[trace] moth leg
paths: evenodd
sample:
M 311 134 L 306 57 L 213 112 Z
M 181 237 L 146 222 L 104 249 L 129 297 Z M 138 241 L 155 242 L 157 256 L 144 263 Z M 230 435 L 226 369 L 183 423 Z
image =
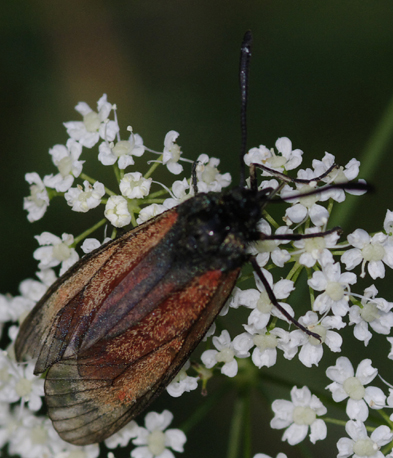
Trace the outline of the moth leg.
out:
M 273 169 L 269 168 L 264 165 L 255 163 L 254 166 L 260 168 L 276 177 L 285 182 L 290 183 L 308 184 L 321 181 L 334 170 L 339 168 L 338 165 L 334 164 L 327 170 L 319 176 L 311 179 L 303 179 L 293 178 Z
M 329 230 L 321 232 L 308 234 L 282 234 L 270 235 L 266 235 L 262 233 L 260 235 L 260 240 L 284 240 L 293 241 L 311 238 L 322 237 L 329 235 L 335 232 L 339 234 L 343 232 L 341 228 L 337 226 Z
M 313 195 L 318 194 L 334 189 L 338 189 L 360 191 L 373 191 L 373 186 L 366 183 L 342 183 L 332 184 L 320 187 L 307 192 L 298 192 L 294 191 L 294 193 L 283 197 L 281 196 L 276 198 L 275 196 L 282 188 L 285 183 L 283 181 L 280 186 L 279 186 L 268 196 L 269 198 L 268 203 L 279 203 L 310 196 Z
M 264 286 L 270 300 L 273 305 L 291 322 L 298 328 L 300 329 L 308 335 L 314 337 L 321 343 L 321 336 L 311 331 L 301 324 L 286 311 L 278 302 L 272 289 L 269 284 L 260 267 L 257 262 L 255 257 L 251 257 L 250 261 L 256 273 L 262 282 Z

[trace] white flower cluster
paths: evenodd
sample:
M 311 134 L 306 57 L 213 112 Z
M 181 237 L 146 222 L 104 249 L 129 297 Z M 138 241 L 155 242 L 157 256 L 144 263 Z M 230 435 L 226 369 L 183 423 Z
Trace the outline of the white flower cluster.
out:
M 254 273 L 254 287 L 243 289 L 236 287 L 220 315 L 242 308 L 249 311 L 241 331 L 232 339 L 226 328 L 216 335 L 214 325 L 207 335 L 207 349 L 201 354 L 201 362 L 188 362 L 166 389 L 173 398 L 196 389 L 201 381 L 205 392 L 208 379 L 217 372 L 233 378 L 274 366 L 280 357 L 290 361 L 296 357 L 310 371 L 320 364 L 326 349 L 341 354 L 344 340 L 342 331 L 349 326 L 353 329 L 352 345 L 359 345 L 362 353 L 376 334 L 386 336 L 387 358 L 393 360 L 393 338 L 389 337 L 393 324 L 393 303 L 378 296 L 378 291 L 373 282 L 359 292 L 355 290 L 359 278 L 384 279 L 387 267 L 393 268 L 393 212 L 388 210 L 381 231 L 371 235 L 359 228 L 349 234 L 346 241 L 341 241 L 338 232 L 326 230 L 333 204 L 344 202 L 347 192 L 362 194 L 357 190 L 347 191 L 330 185 L 346 183 L 357 178 L 360 163 L 354 158 L 344 167 L 334 167 L 335 158 L 327 152 L 321 160 L 313 160 L 312 168 L 298 169 L 302 162 L 303 152 L 292 148 L 291 140 L 284 137 L 277 140 L 275 150 L 262 145 L 249 151 L 244 158 L 246 164 L 261 164 L 263 180 L 259 189 L 280 188 L 275 197 L 284 200 L 283 222 L 279 223 L 266 210 L 259 224 L 262 239 L 249 247 L 249 255 L 255 258 L 265 279 Z M 8 332 L 8 347 L 0 355 L 0 446 L 8 445 L 9 453 L 26 457 L 71 458 L 76 449 L 80 458 L 93 458 L 99 455 L 98 446 L 75 447 L 62 441 L 46 418 L 35 414 L 42 406 L 43 380 L 33 376 L 33 363 L 21 364 L 15 362 L 12 345 L 18 331 L 18 326 L 51 284 L 83 255 L 99 247 L 102 242 L 89 236 L 108 221 L 116 228 L 140 224 L 195 195 L 189 172 L 168 187 L 152 179 L 151 175 L 161 164 L 175 177 L 184 172 L 182 152 L 177 142 L 178 133 L 172 130 L 166 134 L 162 151 L 157 152 L 145 146 L 142 137 L 128 128 L 127 140 L 121 140 L 115 107 L 103 94 L 94 112 L 85 102 L 75 106 L 84 120 L 64 123 L 69 137 L 64 145 L 56 145 L 48 151 L 57 171 L 42 178 L 35 172 L 25 174 L 31 190 L 24 203 L 30 223 L 43 217 L 53 198 L 64 198 L 72 211 L 84 213 L 101 205 L 105 218 L 79 236 L 64 233 L 60 236 L 45 232 L 35 237 L 40 247 L 32 254 L 38 262 L 37 280 L 26 280 L 21 283 L 19 296 L 0 295 L 0 323 Z M 369 409 L 378 410 L 393 406 L 393 388 L 387 396 L 379 387 L 368 386 L 378 373 L 369 358 L 360 361 L 355 372 L 348 357 L 339 356 L 335 365 L 327 368 L 324 375 L 332 382 L 326 387 L 332 394 L 332 403 L 347 400 L 346 411 L 349 421 L 342 423 L 349 437 L 338 440 L 338 457 L 393 457 L 390 451 L 380 449 L 393 440 L 391 415 L 368 435 L 365 423 L 369 417 Z M 328 410 L 306 385 L 300 389 L 295 386 L 291 391 L 291 401 L 275 400 L 272 405 L 274 416 L 270 424 L 273 429 L 286 429 L 282 438 L 292 445 L 300 443 L 308 434 L 312 443 L 327 438 L 327 420 L 322 419 Z M 131 442 L 136 446 L 131 453 L 132 458 L 173 458 L 172 450 L 182 452 L 186 437 L 182 431 L 168 428 L 173 416 L 166 409 L 161 415 L 151 411 L 145 416 L 145 429 L 133 422 L 105 441 L 107 448 L 124 447 Z M 231 184 L 231 175 L 219 172 L 219 159 L 201 153 L 195 168 L 198 192 L 219 192 Z M 97 146 L 97 159 L 104 166 L 113 166 L 119 190 L 112 190 L 84 173 L 84 149 Z M 308 311 L 295 319 L 303 329 L 290 329 L 295 313 L 292 301 L 293 294 L 305 274 L 310 296 Z M 137 170 L 137 162 L 143 160 L 152 166 L 144 175 Z M 297 176 L 279 187 L 284 175 L 297 169 Z M 276 281 L 272 271 L 288 267 L 279 277 Z M 149 153 L 159 155 L 158 160 L 144 159 Z M 269 458 L 259 452 L 254 458 Z M 279 453 L 276 458 L 287 458 Z

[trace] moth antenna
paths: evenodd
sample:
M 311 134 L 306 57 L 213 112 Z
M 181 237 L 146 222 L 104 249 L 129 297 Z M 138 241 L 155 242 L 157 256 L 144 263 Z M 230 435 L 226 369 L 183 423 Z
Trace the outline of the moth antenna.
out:
M 245 187 L 245 171 L 244 156 L 246 152 L 247 134 L 247 113 L 248 91 L 249 70 L 251 54 L 252 36 L 251 31 L 247 31 L 244 36 L 241 47 L 240 60 L 239 77 L 241 97 L 241 138 L 240 161 L 240 180 L 239 187 Z
M 198 191 L 197 182 L 197 178 L 196 169 L 199 162 L 200 161 L 194 161 L 193 163 L 191 175 L 192 185 L 194 191 L 194 195 L 197 195 Z
M 311 331 L 301 324 L 288 313 L 278 302 L 273 291 L 268 282 L 256 260 L 255 257 L 251 257 L 250 261 L 256 273 L 262 282 L 264 286 L 270 300 L 273 305 L 291 322 L 298 328 L 300 329 L 308 335 L 313 337 L 322 343 L 320 335 L 315 333 Z

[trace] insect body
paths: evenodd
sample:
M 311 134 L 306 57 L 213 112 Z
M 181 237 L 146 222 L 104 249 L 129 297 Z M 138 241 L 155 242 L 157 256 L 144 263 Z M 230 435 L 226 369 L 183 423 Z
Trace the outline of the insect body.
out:
M 243 188 L 236 188 L 224 193 L 200 194 L 100 248 L 84 258 L 54 284 L 23 323 L 16 344 L 17 358 L 38 357 L 35 372 L 39 374 L 48 370 L 45 385 L 46 401 L 55 427 L 63 439 L 80 445 L 101 441 L 115 432 L 146 407 L 154 397 L 158 396 L 182 366 L 202 338 L 227 299 L 236 281 L 240 268 L 247 259 L 246 248 L 250 242 L 260 238 L 256 227 L 266 200 L 265 191 L 256 192 Z
M 259 233 L 257 226 L 264 208 L 282 188 L 258 190 L 252 173 L 250 189 L 244 188 L 243 162 L 240 185 L 227 192 L 199 194 L 99 248 L 81 259 L 50 288 L 22 324 L 15 345 L 16 359 L 37 358 L 35 374 L 46 373 L 45 393 L 49 414 L 57 431 L 64 440 L 77 445 L 84 445 L 102 441 L 116 432 L 139 413 L 166 388 L 206 333 L 232 291 L 242 265 L 250 259 L 260 277 L 273 304 L 280 307 L 258 265 L 247 252 L 250 242 L 273 238 Z M 242 159 L 246 149 L 245 113 L 250 34 L 246 34 L 242 48 L 241 71 L 242 103 Z M 280 236 L 290 241 L 303 236 Z

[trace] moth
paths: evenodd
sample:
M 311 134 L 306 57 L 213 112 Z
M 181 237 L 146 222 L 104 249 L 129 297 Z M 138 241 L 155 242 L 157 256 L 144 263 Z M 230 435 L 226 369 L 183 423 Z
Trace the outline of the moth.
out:
M 247 250 L 252 242 L 277 238 L 295 240 L 303 236 L 269 236 L 260 233 L 257 227 L 264 209 L 282 187 L 257 190 L 254 165 L 251 172 L 251 187 L 245 187 L 243 156 L 246 150 L 246 129 L 247 79 L 252 33 L 246 32 L 241 49 L 240 71 L 242 118 L 241 174 L 240 185 L 228 191 L 200 193 L 85 256 L 56 281 L 22 323 L 15 345 L 17 361 L 36 358 L 35 374 L 45 374 L 45 397 L 49 415 L 55 428 L 64 440 L 77 445 L 84 445 L 102 441 L 116 432 L 146 408 L 166 387 L 182 367 L 210 327 L 231 293 L 243 265 L 250 261 L 263 282 L 273 304 L 280 307 L 259 266 Z M 284 183 L 288 178 L 282 174 L 273 172 Z M 197 189 L 194 170 L 193 185 Z

